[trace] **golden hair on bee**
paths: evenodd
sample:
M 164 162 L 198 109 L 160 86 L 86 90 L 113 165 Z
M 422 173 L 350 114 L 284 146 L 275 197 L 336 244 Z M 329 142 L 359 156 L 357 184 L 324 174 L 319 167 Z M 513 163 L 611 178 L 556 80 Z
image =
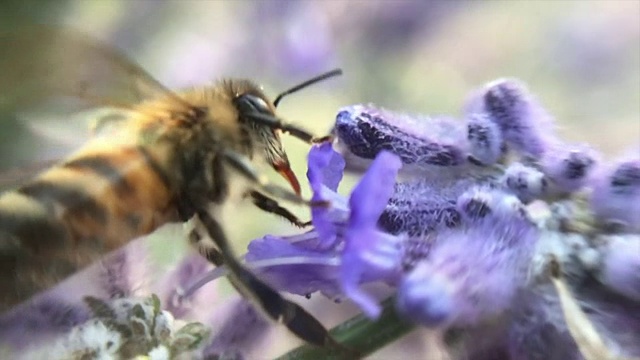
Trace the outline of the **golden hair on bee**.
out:
M 283 217 L 299 227 L 307 224 L 279 205 L 277 199 L 313 206 L 323 206 L 300 198 L 300 186 L 280 140 L 280 133 L 288 133 L 308 143 L 328 140 L 315 137 L 299 127 L 283 122 L 276 114 L 276 107 L 283 96 L 340 73 L 335 70 L 309 80 L 282 93 L 272 103 L 254 82 L 240 79 L 223 80 L 214 85 L 175 92 L 169 91 L 140 67 L 110 47 L 71 29 L 55 27 L 35 27 L 25 31 L 0 34 L 0 90 L 8 107 L 16 109 L 61 96 L 73 96 L 89 103 L 114 107 L 123 111 L 122 119 L 108 126 L 108 130 L 92 139 L 70 156 L 17 188 L 0 196 L 0 312 L 6 311 L 41 291 L 45 290 L 137 237 L 153 232 L 163 224 L 195 220 L 197 227 L 188 237 L 193 246 L 212 263 L 229 267 L 231 282 L 244 296 L 253 299 L 270 318 L 281 321 L 303 340 L 320 345 L 334 343 L 325 328 L 301 307 L 283 297 L 252 274 L 234 256 L 217 215 L 226 203 L 249 197 L 261 209 Z M 252 165 L 261 162 L 267 163 L 288 181 L 293 192 L 270 183 Z

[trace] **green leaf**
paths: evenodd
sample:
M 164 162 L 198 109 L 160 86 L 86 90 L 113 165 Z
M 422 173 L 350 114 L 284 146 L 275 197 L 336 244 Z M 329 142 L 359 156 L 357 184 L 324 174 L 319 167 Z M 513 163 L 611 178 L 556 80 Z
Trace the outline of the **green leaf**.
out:
M 161 311 L 161 303 L 159 298 L 156 294 L 152 294 L 150 298 L 154 312 L 154 315 L 158 315 Z
M 208 328 L 201 323 L 195 322 L 186 325 L 176 332 L 171 342 L 170 347 L 172 354 L 176 355 L 183 352 L 192 350 L 200 346 L 204 339 L 208 338 L 209 332 Z

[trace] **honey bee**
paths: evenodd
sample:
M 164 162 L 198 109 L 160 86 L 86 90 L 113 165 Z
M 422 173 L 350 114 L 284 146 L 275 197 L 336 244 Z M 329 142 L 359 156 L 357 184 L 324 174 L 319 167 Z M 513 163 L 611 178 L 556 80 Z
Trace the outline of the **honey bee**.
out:
M 218 217 L 226 204 L 248 197 L 261 209 L 284 217 L 297 226 L 307 225 L 278 203 L 276 199 L 312 206 L 326 206 L 301 199 L 299 182 L 291 169 L 280 138 L 281 133 L 288 133 L 308 143 L 325 141 L 296 126 L 284 122 L 276 114 L 276 107 L 284 96 L 342 72 L 336 69 L 283 92 L 272 103 L 254 82 L 242 79 L 225 80 L 211 86 L 172 92 L 116 50 L 70 28 L 40 26 L 16 32 L 0 34 L 0 106 L 28 107 L 37 102 L 46 102 L 53 96 L 69 96 L 120 110 L 125 114 L 121 120 L 110 122 L 106 134 L 97 135 L 69 157 L 44 171 L 23 185 L 0 196 L 0 313 L 46 289 L 137 237 L 151 233 L 165 223 L 195 221 L 198 225 L 188 237 L 193 246 L 210 261 L 229 268 L 231 281 L 241 294 L 253 300 L 272 319 L 283 322 L 295 335 L 310 343 L 325 345 L 333 342 L 327 330 L 300 306 L 284 298 L 243 266 L 234 255 Z M 271 184 L 253 165 L 257 163 L 268 163 L 291 184 L 293 191 Z

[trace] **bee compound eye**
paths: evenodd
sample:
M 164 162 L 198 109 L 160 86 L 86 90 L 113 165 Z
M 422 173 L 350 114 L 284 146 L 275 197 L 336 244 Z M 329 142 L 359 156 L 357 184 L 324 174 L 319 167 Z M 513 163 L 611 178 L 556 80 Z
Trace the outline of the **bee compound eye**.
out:
M 264 113 L 271 114 L 270 108 L 266 101 L 258 96 L 251 94 L 242 94 L 235 99 L 236 106 L 238 107 L 241 112 L 249 113 L 250 112 Z

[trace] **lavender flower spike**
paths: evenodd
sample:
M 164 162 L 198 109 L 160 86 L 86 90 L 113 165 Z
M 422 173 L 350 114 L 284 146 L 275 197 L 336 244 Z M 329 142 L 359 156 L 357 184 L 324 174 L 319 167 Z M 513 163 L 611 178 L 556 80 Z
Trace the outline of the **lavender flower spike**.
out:
M 635 235 L 616 236 L 609 240 L 607 248 L 602 261 L 599 277 L 602 282 L 618 293 L 624 295 L 630 299 L 640 302 L 640 236 Z
M 404 165 L 402 173 L 419 173 L 424 174 L 426 170 L 453 168 L 466 164 L 466 145 L 465 132 L 461 124 L 449 118 L 434 118 L 410 116 L 393 112 L 370 105 L 355 105 L 341 109 L 336 118 L 335 126 L 333 131 L 336 136 L 335 144 L 336 148 L 345 158 L 350 169 L 359 170 L 365 170 L 370 163 L 381 151 L 386 150 L 398 156 Z
M 395 185 L 393 194 L 379 220 L 379 224 L 382 229 L 393 234 L 406 233 L 410 236 L 420 238 L 440 229 L 458 227 L 461 222 L 461 216 L 456 207 L 456 200 L 466 189 L 486 180 L 472 179 L 461 179 L 456 181 L 443 183 L 426 180 L 407 182 L 400 182 Z
M 574 192 L 586 185 L 599 159 L 598 154 L 592 149 L 586 145 L 578 146 L 568 145 L 557 143 L 549 148 L 540 161 L 540 166 L 544 174 L 550 181 L 550 186 L 548 190 L 551 194 L 565 194 Z
M 462 210 L 467 212 L 467 226 L 463 229 L 455 229 L 439 233 L 429 256 L 404 277 L 398 291 L 397 310 L 419 323 L 428 326 L 475 325 L 509 310 L 518 289 L 526 285 L 527 266 L 532 256 L 538 235 L 536 227 L 524 217 L 515 197 L 495 190 L 479 189 L 462 196 Z
M 478 113 L 487 115 L 500 128 L 504 140 L 510 147 L 526 156 L 537 159 L 543 155 L 550 144 L 556 142 L 556 136 L 552 124 L 552 118 L 530 93 L 522 83 L 514 79 L 498 79 L 488 84 L 471 98 L 466 107 L 468 117 Z
M 503 139 L 501 130 L 497 124 L 490 119 L 487 115 L 480 113 L 476 113 L 468 116 L 467 121 L 467 139 L 469 143 L 469 152 L 471 161 L 483 165 L 489 165 L 497 163 L 504 154 L 506 149 Z
M 532 167 L 526 166 L 518 162 L 514 162 L 508 167 L 500 180 L 501 185 L 508 191 L 515 195 L 525 204 L 530 202 L 536 199 L 540 199 L 547 191 L 548 183 L 543 173 Z
M 606 225 L 615 225 L 624 231 L 636 233 L 640 233 L 640 159 L 637 154 L 632 159 L 624 159 L 615 163 L 611 168 L 602 168 L 594 178 L 593 190 L 590 201 L 592 210 L 597 218 Z

